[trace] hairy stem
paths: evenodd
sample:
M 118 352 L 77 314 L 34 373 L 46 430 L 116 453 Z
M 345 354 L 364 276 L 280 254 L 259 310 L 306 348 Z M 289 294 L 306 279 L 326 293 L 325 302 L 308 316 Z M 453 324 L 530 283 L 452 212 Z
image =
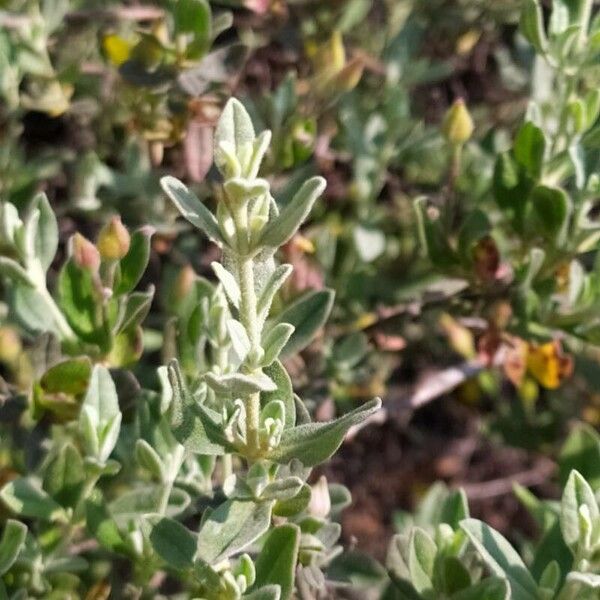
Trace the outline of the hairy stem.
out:
M 238 276 L 241 295 L 240 304 L 240 320 L 246 331 L 250 341 L 251 352 L 255 352 L 260 346 L 260 333 L 258 325 L 256 292 L 254 282 L 253 258 L 245 257 L 240 257 L 238 264 Z M 257 451 L 259 447 L 259 427 L 260 397 L 259 393 L 252 393 L 245 399 L 246 415 L 246 434 L 248 447 L 252 451 Z

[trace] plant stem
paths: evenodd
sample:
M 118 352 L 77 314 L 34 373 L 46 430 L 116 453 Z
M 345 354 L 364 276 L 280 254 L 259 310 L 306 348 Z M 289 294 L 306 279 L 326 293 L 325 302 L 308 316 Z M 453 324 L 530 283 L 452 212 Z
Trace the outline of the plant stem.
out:
M 260 334 L 257 315 L 257 301 L 254 280 L 253 258 L 246 256 L 240 256 L 238 262 L 238 276 L 241 295 L 240 302 L 240 320 L 246 331 L 250 341 L 251 353 L 257 351 L 260 346 Z M 248 395 L 245 400 L 246 414 L 246 435 L 248 448 L 252 452 L 259 451 L 260 399 L 259 392 Z

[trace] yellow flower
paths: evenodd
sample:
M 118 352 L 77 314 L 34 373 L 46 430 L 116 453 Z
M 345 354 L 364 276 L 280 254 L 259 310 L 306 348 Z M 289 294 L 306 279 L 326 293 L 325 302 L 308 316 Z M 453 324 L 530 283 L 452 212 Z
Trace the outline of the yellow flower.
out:
M 548 389 L 555 389 L 559 387 L 564 379 L 570 376 L 573 370 L 573 361 L 571 356 L 563 354 L 560 342 L 557 339 L 540 345 L 534 344 L 529 344 L 527 359 L 527 368 L 530 374 L 537 380 L 539 384 Z

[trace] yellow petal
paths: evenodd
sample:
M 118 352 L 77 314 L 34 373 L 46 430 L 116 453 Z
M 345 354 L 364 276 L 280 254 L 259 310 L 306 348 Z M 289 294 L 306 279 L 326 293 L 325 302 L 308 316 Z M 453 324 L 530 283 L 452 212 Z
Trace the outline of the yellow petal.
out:
M 123 38 L 115 34 L 108 34 L 103 37 L 102 46 L 105 53 L 110 62 L 116 66 L 119 66 L 128 59 L 133 46 Z

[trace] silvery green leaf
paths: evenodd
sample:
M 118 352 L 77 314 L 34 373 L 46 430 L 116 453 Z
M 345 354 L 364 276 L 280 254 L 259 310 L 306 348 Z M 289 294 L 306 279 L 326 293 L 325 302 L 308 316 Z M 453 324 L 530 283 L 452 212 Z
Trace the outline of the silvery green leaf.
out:
M 145 226 L 133 232 L 131 236 L 129 250 L 125 256 L 119 261 L 118 275 L 114 290 L 114 295 L 122 295 L 131 292 L 139 282 L 148 264 L 150 256 L 151 239 L 154 232 L 153 228 L 149 226 Z
M 250 351 L 251 347 L 251 343 L 245 328 L 240 322 L 234 319 L 229 319 L 227 322 L 227 330 L 234 350 L 241 364 L 243 362 Z
M 17 478 L 6 484 L 0 491 L 0 498 L 11 510 L 20 515 L 25 517 L 36 518 L 46 521 L 64 520 L 64 512 L 61 506 L 50 497 L 41 487 L 40 482 L 31 478 Z
M 211 373 L 206 373 L 205 378 L 206 382 L 216 391 L 222 393 L 228 393 L 234 396 L 243 396 L 262 391 L 272 391 L 276 389 L 275 383 L 266 375 L 262 373 L 247 375 L 240 373 L 235 373 L 222 375 L 218 375 Z
M 62 338 L 61 331 L 57 325 L 52 313 L 49 311 L 47 302 L 43 295 L 35 288 L 28 284 L 19 283 L 10 287 L 7 294 L 9 298 L 9 305 L 12 315 L 27 332 L 39 334 L 49 332 L 57 336 L 58 338 Z
M 380 399 L 375 399 L 331 422 L 319 423 L 310 423 L 287 429 L 283 432 L 279 446 L 270 452 L 268 458 L 275 462 L 286 464 L 294 458 L 300 460 L 305 467 L 314 466 L 328 459 L 337 449 L 341 444 L 347 431 L 353 426 L 363 421 L 380 408 L 381 404 Z
M 163 189 L 172 201 L 183 217 L 187 219 L 190 223 L 202 231 L 213 241 L 217 243 L 224 242 L 216 219 L 206 207 L 182 182 L 171 176 L 166 176 L 161 179 L 161 185 Z
M 197 551 L 197 557 L 210 564 L 215 564 L 241 551 L 261 536 L 269 528 L 271 517 L 272 502 L 260 502 L 228 500 L 212 511 L 203 523 L 198 534 Z
M 196 555 L 197 541 L 197 537 L 185 527 L 178 522 L 168 518 L 149 517 L 148 519 L 152 526 L 150 536 L 150 541 L 154 549 L 161 558 L 170 566 L 177 569 L 186 569 L 192 567 Z
M 156 451 L 146 440 L 138 439 L 135 446 L 135 454 L 137 462 L 157 479 L 160 481 L 164 480 L 165 472 L 164 466 L 160 457 Z
M 423 529 L 417 527 L 413 529 L 409 544 L 409 548 L 408 565 L 410 573 L 411 581 L 417 591 L 424 592 L 433 588 L 432 582 L 434 565 L 436 560 L 437 550 L 436 544 L 433 540 Z
M 105 423 L 99 435 L 99 451 L 97 457 L 99 461 L 103 464 L 107 462 L 117 442 L 121 427 L 122 414 L 120 412 L 112 416 L 107 423 Z
M 252 121 L 242 102 L 232 97 L 226 104 L 218 121 L 215 133 L 215 149 L 217 149 L 222 142 L 232 145 L 236 154 L 238 153 L 243 146 L 252 144 L 256 138 Z
M 556 560 L 552 560 L 546 567 L 539 579 L 539 588 L 555 593 L 561 580 L 561 572 L 559 564 Z
M 123 492 L 109 504 L 109 510 L 118 525 L 126 528 L 129 522 L 137 519 L 142 515 L 155 512 L 160 502 L 160 497 L 163 488 L 159 485 L 146 485 L 133 488 Z M 189 494 L 181 489 L 174 487 L 170 493 L 166 509 L 166 517 L 174 517 L 182 513 L 191 504 L 191 498 Z
M 546 254 L 542 249 L 533 247 L 529 254 L 529 263 L 523 280 L 521 285 L 525 290 L 530 288 L 535 278 L 539 272 L 544 262 Z
M 246 176 L 251 179 L 257 177 L 262 161 L 271 141 L 271 131 L 267 130 L 257 136 L 253 144 L 253 155 L 247 170 Z
M 489 577 L 471 586 L 467 589 L 456 593 L 452 596 L 452 600 L 511 600 L 510 589 L 509 585 L 506 579 L 495 577 Z
M 304 183 L 300 189 L 293 198 L 290 203 L 286 205 L 276 217 L 272 218 L 264 229 L 260 241 L 260 245 L 266 246 L 274 249 L 280 247 L 290 239 L 296 232 L 307 217 L 311 210 L 314 203 L 323 192 L 326 186 L 325 180 L 321 177 L 313 177 Z
M 297 515 L 305 510 L 309 505 L 311 498 L 311 487 L 305 483 L 293 498 L 286 500 L 280 500 L 275 503 L 273 510 L 274 515 L 285 517 L 291 517 Z
M 275 384 L 277 388 L 272 391 L 261 393 L 261 405 L 265 406 L 272 401 L 281 401 L 285 408 L 285 428 L 290 428 L 294 426 L 296 422 L 296 403 L 294 397 L 291 380 L 286 370 L 277 359 L 269 366 L 264 368 L 265 373 Z
M 83 460 L 77 448 L 71 442 L 64 443 L 56 454 L 52 456 L 44 472 L 43 489 L 49 493 L 62 507 L 74 507 L 79 499 L 80 493 L 85 480 L 85 469 Z
M 121 414 L 115 385 L 109 371 L 103 365 L 95 365 L 91 374 L 87 391 L 82 404 L 79 421 L 79 425 L 88 453 L 90 453 L 102 463 L 107 461 L 116 443 L 120 430 Z
M 105 425 L 120 413 L 118 398 L 115 385 L 110 373 L 106 367 L 97 364 L 94 367 L 91 374 L 87 391 L 83 401 L 82 407 L 89 411 L 91 417 L 96 428 Z
M 518 554 L 506 539 L 496 531 L 481 521 L 474 519 L 466 519 L 461 523 L 461 527 L 468 536 L 473 545 L 490 570 L 496 575 L 507 579 L 511 589 L 511 600 L 536 600 L 538 596 L 536 583 Z
M 15 281 L 16 282 L 26 286 L 30 286 L 34 284 L 27 272 L 20 264 L 13 260 L 4 256 L 0 256 L 0 275 L 3 275 Z
M 7 519 L 5 524 L 3 533 L 0 542 L 0 576 L 4 575 L 11 567 L 14 563 L 23 547 L 27 533 L 27 526 L 20 522 L 12 519 Z
M 41 193 L 36 196 L 33 201 L 31 210 L 35 210 L 39 212 L 39 216 L 36 220 L 36 229 L 34 237 L 34 253 L 41 265 L 44 272 L 49 268 L 55 256 L 58 246 L 58 226 L 56 217 L 45 194 Z
M 573 470 L 570 475 L 564 489 L 561 501 L 560 524 L 564 540 L 574 553 L 577 551 L 584 533 L 581 528 L 580 511 L 582 505 L 586 507 L 592 524 L 596 522 L 600 517 L 600 513 L 596 499 L 591 488 L 585 479 L 577 471 Z
M 264 336 L 261 344 L 264 350 L 264 356 L 261 360 L 261 366 L 265 367 L 271 365 L 278 357 L 280 353 L 290 338 L 294 331 L 294 326 L 288 323 L 279 323 L 267 331 L 267 332 Z
M 256 579 L 252 589 L 259 589 L 264 586 L 275 584 L 281 588 L 281 600 L 290 600 L 294 591 L 294 579 L 300 544 L 301 532 L 297 525 L 289 523 L 275 528 L 270 532 L 265 541 L 256 562 Z
M 599 574 L 574 571 L 569 573 L 566 578 L 568 582 L 578 583 L 590 589 L 596 590 L 600 590 L 600 576 Z
M 57 557 L 49 558 L 44 567 L 44 573 L 49 575 L 55 573 L 63 573 L 67 572 L 72 573 L 79 573 L 88 570 L 90 566 L 89 562 L 82 557 L 78 556 L 66 556 L 62 557 Z
M 243 596 L 243 600 L 281 600 L 281 590 L 280 586 L 276 585 L 269 585 L 256 590 Z
M 275 323 L 287 323 L 294 326 L 294 331 L 281 353 L 280 358 L 286 358 L 303 350 L 312 340 L 321 327 L 325 324 L 333 306 L 334 296 L 334 291 L 329 289 L 315 291 L 309 291 L 301 296 L 279 314 L 275 318 Z
M 236 280 L 230 271 L 226 270 L 219 262 L 212 262 L 211 266 L 217 277 L 222 285 L 225 292 L 230 302 L 235 308 L 239 308 L 241 293 Z
M 177 362 L 172 360 L 168 368 L 169 383 L 172 390 L 172 397 L 168 413 L 172 432 L 177 441 L 181 444 L 190 452 L 207 455 L 216 456 L 222 455 L 233 449 L 223 434 L 223 428 L 221 423 L 211 416 L 208 410 L 197 403 L 187 388 Z
M 239 177 L 227 179 L 223 186 L 228 197 L 233 201 L 238 203 L 267 194 L 269 190 L 269 183 L 263 179 L 247 179 Z
M 544 26 L 542 9 L 539 0 L 524 0 L 522 9 L 520 23 L 521 30 L 523 34 L 539 53 L 544 54 L 547 47 L 547 41 Z
M 0 203 L 0 240 L 3 246 L 13 246 L 16 232 L 23 224 L 19 216 L 17 208 L 10 202 L 4 201 Z
M 154 295 L 155 289 L 151 284 L 146 292 L 134 292 L 129 295 L 125 302 L 122 317 L 117 324 L 115 328 L 115 334 L 139 326 L 146 317 L 150 309 Z
M 293 476 L 276 480 L 268 484 L 263 490 L 260 495 L 260 500 L 269 500 L 286 501 L 295 498 L 301 490 L 305 483 L 300 478 Z
M 276 293 L 287 279 L 293 270 L 292 265 L 286 264 L 282 264 L 275 268 L 274 270 L 266 281 L 260 293 L 257 304 L 257 312 L 262 323 L 267 317 L 271 307 L 272 302 Z

